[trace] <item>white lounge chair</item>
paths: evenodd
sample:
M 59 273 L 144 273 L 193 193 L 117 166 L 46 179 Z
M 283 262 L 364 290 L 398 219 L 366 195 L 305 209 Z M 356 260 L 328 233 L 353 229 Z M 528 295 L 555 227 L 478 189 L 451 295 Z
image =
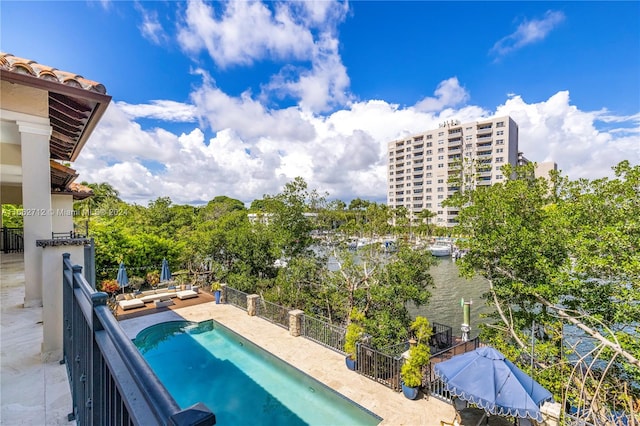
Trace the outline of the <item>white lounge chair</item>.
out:
M 176 292 L 176 296 L 181 300 L 183 300 L 191 298 L 198 297 L 198 294 L 193 290 L 184 290 Z
M 139 299 L 132 299 L 128 300 L 120 300 L 118 303 L 121 309 L 126 310 L 138 308 L 143 307 L 145 306 L 145 302 Z

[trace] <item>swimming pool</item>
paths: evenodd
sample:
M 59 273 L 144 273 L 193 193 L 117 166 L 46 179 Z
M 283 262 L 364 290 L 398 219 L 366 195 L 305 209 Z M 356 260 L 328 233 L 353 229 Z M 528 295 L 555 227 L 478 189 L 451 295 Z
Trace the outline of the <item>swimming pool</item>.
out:
M 199 401 L 204 403 L 215 413 L 218 425 L 324 425 L 377 425 L 382 419 L 266 351 L 215 321 L 210 320 L 199 323 L 176 321 L 157 324 L 141 331 L 133 341 L 156 374 L 180 406 L 186 408 Z

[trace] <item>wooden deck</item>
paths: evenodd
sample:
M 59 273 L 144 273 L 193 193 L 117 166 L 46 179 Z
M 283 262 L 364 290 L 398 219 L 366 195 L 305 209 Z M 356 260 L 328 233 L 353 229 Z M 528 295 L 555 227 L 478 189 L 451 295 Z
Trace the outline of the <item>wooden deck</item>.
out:
M 212 302 L 216 301 L 214 295 L 206 291 L 200 290 L 197 297 L 188 299 L 181 300 L 176 297 L 172 298 L 173 304 L 165 307 L 160 307 L 156 308 L 154 302 L 146 303 L 144 307 L 134 309 L 130 309 L 125 311 L 118 307 L 117 307 L 115 315 L 118 320 L 124 320 L 165 311 L 178 309 L 203 303 Z

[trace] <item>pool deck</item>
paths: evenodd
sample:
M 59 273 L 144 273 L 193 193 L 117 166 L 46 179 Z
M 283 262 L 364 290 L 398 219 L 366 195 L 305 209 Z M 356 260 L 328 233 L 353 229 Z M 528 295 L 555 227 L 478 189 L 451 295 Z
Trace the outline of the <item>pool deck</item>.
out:
M 407 399 L 403 395 L 347 369 L 344 360 L 344 356 L 302 337 L 293 337 L 284 329 L 258 317 L 248 316 L 246 312 L 231 305 L 205 303 L 197 305 L 121 321 L 121 325 L 129 337 L 133 338 L 144 328 L 161 322 L 184 319 L 197 322 L 212 319 L 217 321 L 268 351 L 313 377 L 348 398 L 383 418 L 381 425 L 440 425 L 441 420 L 451 422 L 456 414 L 452 406 L 433 397 L 414 401 Z
M 214 319 L 383 418 L 382 425 L 440 426 L 440 420 L 451 422 L 454 417 L 454 407 L 434 398 L 409 401 L 403 395 L 346 369 L 343 356 L 302 337 L 293 337 L 284 329 L 257 317 L 250 317 L 242 310 L 229 305 L 217 305 L 211 302 L 145 315 L 121 321 L 122 328 L 132 339 L 142 329 L 160 322 L 184 319 L 194 321 Z M 41 358 L 41 347 L 43 340 L 42 307 L 24 308 L 24 267 L 22 253 L 0 255 L 0 303 L 1 307 L 0 348 L 0 425 L 75 425 L 66 418 L 72 407 L 71 395 L 65 366 L 56 361 L 44 363 Z M 488 423 L 493 426 L 510 426 L 503 418 L 492 416 Z M 463 425 L 476 425 L 479 417 L 467 417 L 463 411 Z

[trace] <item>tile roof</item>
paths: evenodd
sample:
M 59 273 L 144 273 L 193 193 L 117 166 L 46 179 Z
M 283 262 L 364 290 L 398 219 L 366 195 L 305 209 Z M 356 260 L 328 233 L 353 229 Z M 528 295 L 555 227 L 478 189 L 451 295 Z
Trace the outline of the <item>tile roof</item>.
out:
M 110 103 L 112 97 L 107 95 L 105 86 L 97 82 L 86 79 L 80 75 L 64 71 L 4 52 L 0 52 L 0 79 L 11 83 L 48 91 L 49 117 L 52 133 L 50 139 L 50 157 L 57 160 L 68 161 L 75 161 L 81 150 Z
M 0 70 L 5 70 L 17 73 L 26 74 L 41 79 L 57 82 L 68 86 L 75 87 L 101 94 L 106 94 L 106 87 L 100 83 L 86 79 L 80 75 L 69 72 L 59 70 L 53 67 L 40 64 L 32 60 L 14 56 L 13 54 L 0 52 Z

